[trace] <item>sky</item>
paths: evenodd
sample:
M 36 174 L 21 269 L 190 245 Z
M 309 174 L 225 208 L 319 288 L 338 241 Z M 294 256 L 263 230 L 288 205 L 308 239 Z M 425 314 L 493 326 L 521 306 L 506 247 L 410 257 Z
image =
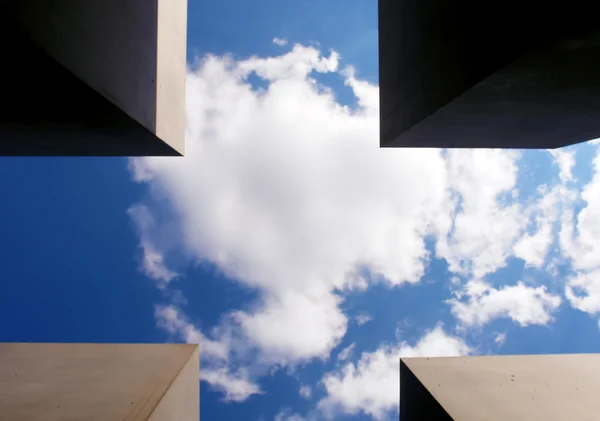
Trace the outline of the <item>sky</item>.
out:
M 597 140 L 554 151 L 448 150 L 381 150 L 378 146 L 377 24 L 376 0 L 340 0 L 288 2 L 226 0 L 207 3 L 189 0 L 186 157 L 182 158 L 0 158 L 0 248 L 3 288 L 0 297 L 0 341 L 83 342 L 188 342 L 201 344 L 201 414 L 203 419 L 245 419 L 258 421 L 387 420 L 398 416 L 399 357 L 507 354 L 596 352 L 600 351 L 600 146 Z

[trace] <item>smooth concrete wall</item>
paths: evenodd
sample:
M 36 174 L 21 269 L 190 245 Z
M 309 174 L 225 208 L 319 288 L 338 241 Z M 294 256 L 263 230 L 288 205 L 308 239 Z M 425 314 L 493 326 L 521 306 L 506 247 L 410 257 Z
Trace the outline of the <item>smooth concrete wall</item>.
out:
M 149 418 L 149 421 L 198 421 L 200 412 L 199 403 L 199 350 L 197 346 L 187 362 L 183 367 L 177 377 L 173 382 Z
M 157 115 L 155 132 L 158 137 L 164 140 L 182 155 L 184 154 L 186 125 L 185 116 L 185 79 L 187 68 L 186 56 L 187 18 L 187 0 L 158 0 L 158 6 L 157 61 L 156 110 Z
M 47 124 L 42 131 L 34 132 L 28 137 L 42 137 L 41 141 L 55 143 L 69 155 L 69 146 L 77 151 L 82 150 L 80 144 L 88 145 L 89 154 L 117 154 L 124 152 L 134 155 L 178 155 L 184 154 L 187 0 L 7 0 L 0 7 L 3 17 L 2 40 L 13 52 L 4 59 L 11 65 L 1 73 L 5 81 L 11 81 L 13 93 L 4 100 L 4 107 L 11 109 L 11 103 L 21 103 L 20 96 L 28 98 L 30 102 L 39 98 L 52 118 L 53 125 Z M 37 125 L 36 108 L 30 111 L 31 119 L 27 119 L 28 107 L 22 107 L 17 110 L 25 116 L 19 116 L 13 109 L 11 118 L 3 117 L 0 127 L 10 129 L 0 140 L 8 141 L 15 136 L 15 115 L 21 123 L 19 129 Z M 125 115 L 165 143 L 167 148 L 151 145 L 153 138 L 141 136 L 133 125 L 124 125 L 121 118 L 97 104 L 104 98 Z M 115 141 L 110 136 L 123 138 L 124 148 L 94 146 L 99 134 L 105 138 L 107 144 Z M 69 80 L 67 74 L 83 82 L 103 98 L 97 98 L 90 94 L 83 98 L 79 91 L 85 90 Z M 87 114 L 98 113 L 100 108 L 104 127 L 95 121 L 91 125 Z M 65 72 L 65 76 L 50 78 L 54 73 L 61 73 L 41 55 L 46 55 Z M 75 118 L 68 106 L 59 103 L 72 102 L 86 112 L 75 112 Z M 61 143 L 60 137 L 70 138 L 69 144 Z M 91 141 L 81 140 L 87 130 Z M 63 86 L 47 87 L 63 80 Z M 10 45 L 19 42 L 19 46 Z
M 186 420 L 199 420 L 198 346 L 178 344 L 64 344 L 4 343 L 0 345 L 0 420 L 55 421 L 95 420 L 99 421 Z
M 600 390 L 600 354 L 576 354 L 572 355 L 539 355 L 427 358 L 408 358 L 401 361 L 414 375 L 454 421 L 529 421 L 533 420 L 556 421 L 596 421 L 600 413 L 600 400 L 597 395 Z M 428 420 L 413 411 L 413 417 L 401 417 L 401 421 Z M 412 404 L 408 401 L 400 403 L 401 407 Z

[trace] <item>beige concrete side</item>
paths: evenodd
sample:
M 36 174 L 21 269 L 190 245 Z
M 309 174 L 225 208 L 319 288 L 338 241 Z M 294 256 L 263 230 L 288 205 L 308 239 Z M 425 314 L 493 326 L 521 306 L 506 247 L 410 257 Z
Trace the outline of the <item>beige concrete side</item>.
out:
M 428 358 L 402 359 L 409 368 L 455 421 L 528 421 L 533 420 L 556 421 L 597 421 L 600 415 L 600 400 L 598 396 L 600 389 L 600 354 L 576 354 L 574 355 L 546 355 Z
M 192 355 L 197 355 L 197 345 L 171 344 L 17 344 L 5 343 L 0 345 L 0 420 L 55 421 L 89 420 L 94 421 L 136 421 L 147 420 L 159 406 L 173 384 L 177 384 L 179 375 L 190 362 Z M 198 399 L 197 395 L 193 401 L 182 401 L 181 405 L 191 408 L 186 412 L 193 413 Z
M 199 401 L 199 353 L 197 345 L 196 348 L 151 415 L 148 421 L 198 421 L 200 416 Z
M 186 116 L 185 112 L 186 102 L 185 98 L 187 65 L 186 56 L 187 26 L 187 0 L 158 0 L 158 26 L 157 49 L 157 104 L 156 135 L 167 142 L 172 147 L 183 155 L 185 150 Z

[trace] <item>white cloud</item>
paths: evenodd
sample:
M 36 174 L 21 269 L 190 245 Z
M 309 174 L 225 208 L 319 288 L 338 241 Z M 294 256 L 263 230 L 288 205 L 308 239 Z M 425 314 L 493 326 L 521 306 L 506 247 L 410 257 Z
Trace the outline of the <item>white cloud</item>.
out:
M 356 323 L 360 326 L 369 322 L 373 320 L 373 317 L 370 315 L 366 313 L 360 313 L 362 314 L 358 314 L 355 318 Z
M 306 385 L 302 385 L 299 391 L 299 394 L 305 399 L 310 399 L 310 398 L 312 394 L 312 390 L 310 386 Z
M 235 312 L 235 317 L 247 335 L 263 352 L 263 357 L 266 363 L 277 363 L 284 364 L 299 361 L 306 361 L 315 357 L 327 358 L 331 349 L 337 345 L 346 332 L 347 319 L 338 307 L 340 300 L 336 295 L 326 290 L 320 291 L 316 289 L 304 292 L 284 292 L 277 294 L 271 294 L 265 298 L 260 309 L 250 314 L 243 312 Z
M 449 300 L 454 315 L 465 327 L 481 326 L 498 317 L 507 317 L 522 326 L 533 325 L 543 325 L 552 321 L 552 314 L 557 311 L 561 303 L 560 297 L 549 293 L 544 286 L 530 287 L 520 282 L 515 285 L 507 286 L 497 289 L 480 280 L 472 280 L 467 284 L 464 294 L 468 299 L 463 296 Z
M 561 183 L 550 188 L 546 185 L 539 185 L 538 190 L 539 200 L 527 209 L 526 218 L 533 217 L 535 228 L 533 233 L 525 232 L 514 246 L 514 254 L 525 261 L 527 266 L 541 268 L 545 265 L 548 252 L 556 240 L 556 227 L 560 221 L 562 214 L 572 206 L 577 197 L 576 192 L 566 184 L 573 181 L 572 170 L 576 163 L 574 150 L 557 149 L 550 152 L 554 158 L 555 163 L 560 170 L 559 174 Z M 555 271 L 552 262 L 545 267 L 547 271 Z
M 362 412 L 380 421 L 391 411 L 398 409 L 399 389 L 399 361 L 401 357 L 417 357 L 454 356 L 468 354 L 471 350 L 461 339 L 446 334 L 442 328 L 439 326 L 426 334 L 413 346 L 403 342 L 394 347 L 384 346 L 371 353 L 363 353 L 360 360 L 355 364 L 350 362 L 336 372 L 327 373 L 322 380 L 328 395 L 320 401 L 319 408 L 327 418 L 333 418 L 338 412 L 353 415 Z
M 280 46 L 284 46 L 288 44 L 288 42 L 286 39 L 275 37 L 272 41 L 275 45 Z
M 560 149 L 551 150 L 549 151 L 554 158 L 556 163 L 560 170 L 559 176 L 562 183 L 566 183 L 573 180 L 572 170 L 576 164 L 574 151 L 562 148 Z
M 142 240 L 140 243 L 140 247 L 143 252 L 143 258 L 142 269 L 143 273 L 152 279 L 162 283 L 168 283 L 179 275 L 178 274 L 168 269 L 165 265 L 163 255 L 155 249 L 152 243 L 148 241 Z
M 565 296 L 573 307 L 590 314 L 594 315 L 600 312 L 600 270 L 597 270 L 589 272 L 581 272 L 570 278 L 565 288 Z
M 562 228 L 560 235 L 561 246 L 566 255 L 571 258 L 574 268 L 578 270 L 587 271 L 600 268 L 600 152 L 594 157 L 594 175 L 588 184 L 584 186 L 580 196 L 585 205 L 575 218 L 573 211 L 563 213 Z
M 142 205 L 136 205 L 129 208 L 127 212 L 134 222 L 140 234 L 140 242 L 139 246 L 142 251 L 142 260 L 140 268 L 143 273 L 150 278 L 156 281 L 159 287 L 164 287 L 172 280 L 179 276 L 177 273 L 167 268 L 164 261 L 164 256 L 155 246 L 147 233 L 154 227 L 155 222 L 152 216 L 146 207 Z
M 518 283 L 495 288 L 481 280 L 505 266 L 508 259 L 513 256 L 524 260 L 527 266 L 541 269 L 552 270 L 552 262 L 547 262 L 547 257 L 556 239 L 556 226 L 564 209 L 573 203 L 573 193 L 563 183 L 549 188 L 545 185 L 538 186 L 536 195 L 521 203 L 517 202 L 516 177 L 516 156 L 502 154 L 494 161 L 489 160 L 482 166 L 471 167 L 462 162 L 464 157 L 457 158 L 459 163 L 452 163 L 453 156 L 449 157 L 449 166 L 457 166 L 455 181 L 459 195 L 461 210 L 447 236 L 441 236 L 438 244 L 440 256 L 445 256 L 450 265 L 450 270 L 471 280 L 462 286 L 458 277 L 452 287 L 456 298 L 450 301 L 453 313 L 465 327 L 481 326 L 498 317 L 507 317 L 522 325 L 549 323 L 560 304 L 560 297 L 547 291 L 545 287 L 533 287 Z M 495 151 L 481 151 L 482 158 L 486 152 L 488 160 Z M 478 186 L 473 180 L 485 181 Z
M 562 185 L 558 185 L 548 189 L 546 185 L 542 185 L 538 188 L 539 200 L 531 205 L 526 212 L 527 217 L 532 216 L 535 223 L 534 233 L 524 232 L 520 239 L 514 244 L 514 252 L 515 256 L 524 260 L 527 266 L 538 268 L 542 268 L 546 262 L 546 258 L 551 247 L 554 243 L 556 239 L 555 225 L 560 221 L 560 216 L 565 208 L 572 204 L 573 198 L 573 192 Z
M 513 245 L 526 225 L 523 207 L 511 199 L 507 205 L 501 198 L 514 192 L 516 182 L 518 153 L 509 150 L 481 150 L 449 150 L 447 159 L 448 175 L 452 190 L 453 200 L 452 207 L 447 210 L 447 215 L 438 222 L 439 234 L 436 251 L 438 256 L 446 259 L 452 272 L 479 278 L 494 272 L 505 265 L 507 260 L 512 254 Z
M 351 355 L 354 349 L 356 344 L 352 342 L 352 344 L 341 350 L 337 357 L 338 362 L 339 361 L 344 361 L 348 359 Z
M 258 76 L 268 81 L 275 82 L 281 82 L 293 80 L 302 82 L 303 85 L 307 82 L 314 83 L 314 79 L 307 79 L 311 72 L 326 73 L 334 72 L 338 70 L 339 60 L 339 55 L 336 51 L 331 51 L 329 56 L 323 56 L 317 49 L 300 45 L 294 45 L 292 51 L 278 57 L 270 57 L 266 58 L 254 57 L 235 63 L 221 63 L 230 65 L 230 75 L 236 79 L 229 81 L 235 84 L 241 81 L 251 73 L 255 73 Z M 295 90 L 299 93 L 306 95 L 311 95 L 304 90 L 306 86 L 300 86 L 283 84 L 284 89 L 290 89 Z M 310 99 L 310 96 L 303 99 Z M 378 88 L 372 87 L 371 90 Z M 207 68 L 205 67 L 201 72 Z
M 600 313 L 600 151 L 594 157 L 594 174 L 591 180 L 583 188 L 580 196 L 585 206 L 577 215 L 571 210 L 564 212 L 562 220 L 561 232 L 559 237 L 562 251 L 570 260 L 575 273 L 569 280 L 565 288 L 565 295 L 572 306 L 582 311 L 592 314 Z
M 262 393 L 259 386 L 255 383 L 251 382 L 248 378 L 247 372 L 243 369 L 239 369 L 232 373 L 228 368 L 208 369 L 200 369 L 200 378 L 208 383 L 215 389 L 223 392 L 225 401 L 238 402 L 242 402 L 252 395 Z
M 249 396 L 262 393 L 259 386 L 251 380 L 248 371 L 242 367 L 232 371 L 228 366 L 228 362 L 231 351 L 231 344 L 227 335 L 223 335 L 216 340 L 209 339 L 195 326 L 189 321 L 179 308 L 172 306 L 156 306 L 155 314 L 158 326 L 175 337 L 188 343 L 199 343 L 201 361 L 200 378 L 208 383 L 215 389 L 224 393 L 224 400 L 237 402 L 246 400 Z
M 496 335 L 494 342 L 499 346 L 505 345 L 504 344 L 506 340 L 506 333 L 501 333 Z

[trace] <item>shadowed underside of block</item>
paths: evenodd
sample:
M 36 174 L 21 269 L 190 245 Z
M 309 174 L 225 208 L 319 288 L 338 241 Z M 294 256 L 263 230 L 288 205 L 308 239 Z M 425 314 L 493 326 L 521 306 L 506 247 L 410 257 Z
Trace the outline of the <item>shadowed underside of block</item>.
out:
M 600 137 L 600 72 L 596 71 L 600 64 L 600 21 L 595 18 L 594 3 L 586 0 L 576 0 L 554 4 L 540 0 L 508 0 L 501 3 L 490 3 L 472 0 L 379 0 L 379 61 L 381 146 L 398 147 L 446 147 L 553 148 Z
M 0 73 L 3 83 L 2 99 L 0 103 L 0 155 L 50 155 L 135 156 L 180 155 L 184 153 L 187 0 L 6 0 L 0 6 L 3 22 L 0 28 L 3 57 Z

